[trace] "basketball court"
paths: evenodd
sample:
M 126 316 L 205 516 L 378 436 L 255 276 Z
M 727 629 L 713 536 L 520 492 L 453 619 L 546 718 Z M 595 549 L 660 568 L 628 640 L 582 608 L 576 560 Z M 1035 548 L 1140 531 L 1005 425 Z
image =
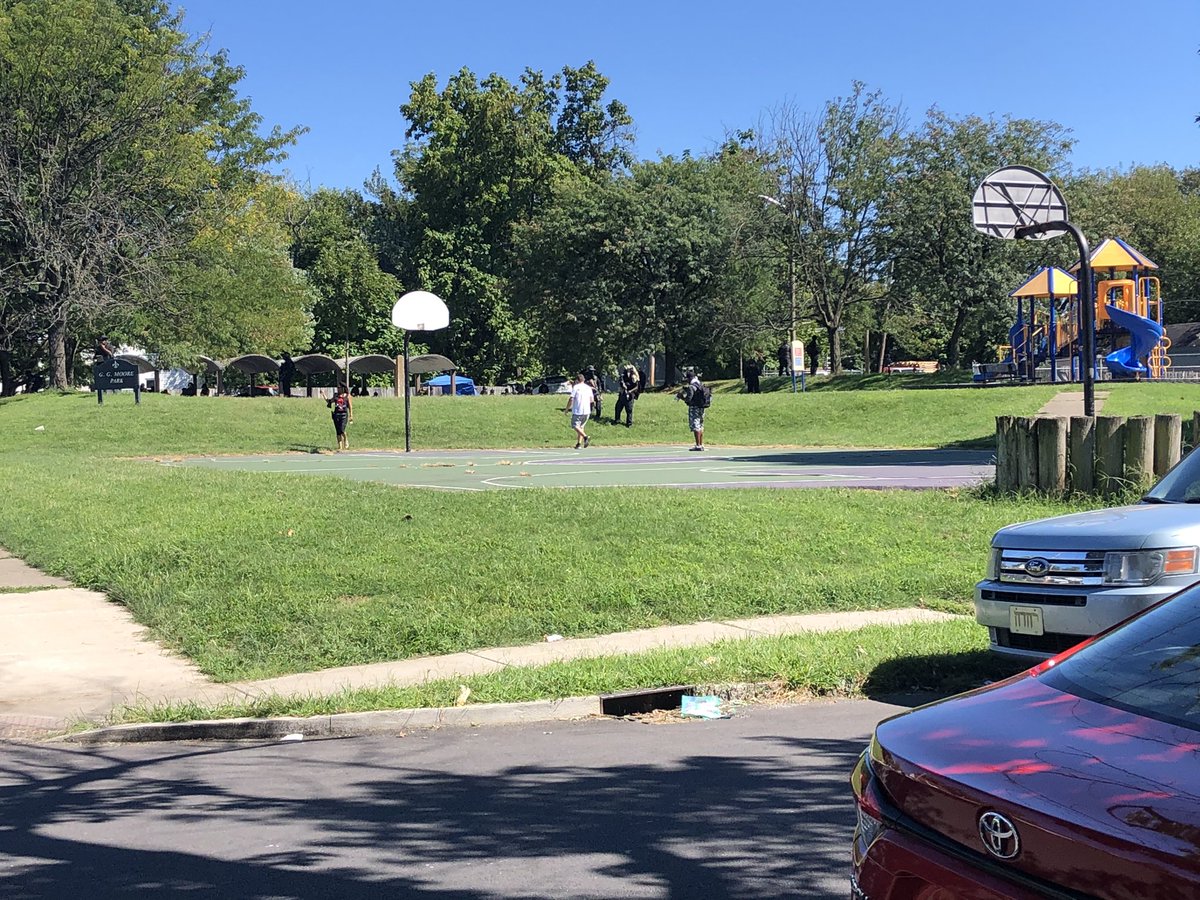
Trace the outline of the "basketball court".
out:
M 456 491 L 476 491 L 504 489 L 645 486 L 688 488 L 816 488 L 923 489 L 974 486 L 994 476 L 991 450 L 914 450 L 721 448 L 692 453 L 687 447 L 637 447 L 605 448 L 594 445 L 584 450 L 532 450 L 380 451 L 205 457 L 174 460 L 166 465 L 258 472 L 332 476 L 411 487 Z

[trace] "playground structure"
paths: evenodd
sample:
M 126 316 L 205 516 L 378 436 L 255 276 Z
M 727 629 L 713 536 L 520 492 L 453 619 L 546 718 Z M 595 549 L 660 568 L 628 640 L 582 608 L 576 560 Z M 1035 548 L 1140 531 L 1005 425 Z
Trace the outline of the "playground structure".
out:
M 1163 379 L 1172 362 L 1167 354 L 1170 344 L 1163 327 L 1163 301 L 1159 279 L 1153 273 L 1159 266 L 1117 237 L 1105 239 L 1088 257 L 1095 275 L 1095 286 L 1088 301 L 1094 304 L 1096 360 L 1083 360 L 1080 336 L 1083 318 L 1079 306 L 1079 287 L 1075 276 L 1055 267 L 1042 267 L 1009 295 L 1017 300 L 1017 317 L 1009 332 L 1009 344 L 998 347 L 1000 364 L 984 374 L 1004 374 L 1034 382 L 1039 368 L 1048 365 L 1050 381 L 1080 380 L 1086 363 L 1099 375 L 1098 358 L 1102 356 L 1112 379 Z M 1072 272 L 1080 271 L 1077 263 Z

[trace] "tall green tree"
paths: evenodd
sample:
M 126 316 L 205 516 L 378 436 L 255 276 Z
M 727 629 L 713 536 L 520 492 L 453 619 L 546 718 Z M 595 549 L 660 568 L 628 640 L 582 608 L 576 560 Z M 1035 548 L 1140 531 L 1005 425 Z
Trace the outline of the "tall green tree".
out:
M 313 349 L 335 356 L 379 353 L 390 356 L 399 353 L 402 336 L 390 323 L 391 310 L 401 290 L 396 277 L 381 270 L 376 251 L 369 241 L 363 225 L 371 218 L 364 212 L 365 202 L 357 192 L 322 189 L 307 198 L 304 209 L 295 216 L 293 251 L 296 264 L 304 270 L 317 297 L 313 310 Z
M 731 147 L 705 159 L 667 157 L 635 164 L 629 174 L 604 183 L 578 174 L 558 186 L 553 204 L 520 232 L 525 279 L 517 284 L 523 312 L 536 323 L 549 364 L 574 370 L 588 361 L 610 366 L 653 349 L 665 352 L 667 373 L 673 372 L 679 360 L 698 362 L 716 358 L 722 349 L 736 351 L 752 282 L 738 266 L 743 224 L 757 217 L 760 168 Z
M 849 95 L 830 101 L 819 116 L 807 116 L 788 103 L 776 110 L 764 136 L 764 153 L 772 158 L 776 187 L 774 195 L 795 222 L 792 261 L 799 284 L 810 303 L 811 316 L 826 331 L 833 375 L 841 372 L 842 332 L 851 306 L 878 298 L 879 284 L 886 279 L 886 258 L 882 248 L 882 198 L 898 164 L 903 123 L 900 109 L 856 81 Z
M 590 64 L 552 77 L 528 69 L 515 84 L 495 73 L 481 81 L 468 69 L 461 70 L 440 89 L 432 73 L 415 84 L 402 112 L 409 122 L 406 147 L 395 154 L 395 177 L 410 202 L 391 206 L 405 217 L 403 230 L 393 232 L 393 243 L 406 245 L 412 256 L 400 264 L 404 283 L 433 291 L 447 301 L 451 311 L 451 328 L 430 335 L 430 343 L 474 375 L 497 380 L 533 363 L 536 336 L 527 320 L 513 312 L 509 282 L 520 261 L 513 254 L 513 229 L 534 219 L 549 201 L 559 176 L 586 169 L 599 177 L 624 163 L 630 138 L 627 112 L 619 103 L 602 101 L 607 82 Z
M 170 262 L 189 245 L 198 230 L 196 216 L 211 196 L 257 174 L 259 167 L 277 157 L 297 132 L 257 135 L 261 120 L 235 92 L 242 70 L 230 65 L 223 53 L 210 54 L 182 29 L 181 15 L 159 0 L 0 0 L 0 253 L 0 293 L 20 299 L 4 307 L 0 336 L 22 330 L 44 333 L 53 385 L 64 387 L 68 384 L 68 346 L 88 324 L 137 303 L 152 303 L 170 277 Z

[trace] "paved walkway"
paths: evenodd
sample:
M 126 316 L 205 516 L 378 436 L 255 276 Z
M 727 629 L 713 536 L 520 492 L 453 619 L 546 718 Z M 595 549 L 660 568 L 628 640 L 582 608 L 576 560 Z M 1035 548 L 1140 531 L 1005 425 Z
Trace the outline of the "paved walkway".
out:
M 1084 395 L 1082 391 L 1064 391 L 1057 394 L 1040 409 L 1038 414 L 1044 416 L 1057 416 L 1066 417 L 1083 415 L 1083 401 Z M 1096 391 L 1094 395 L 1094 403 L 1095 413 L 1099 416 L 1105 400 L 1110 394 L 1106 391 Z
M 151 640 L 125 607 L 96 592 L 64 585 L 5 554 L 0 564 L 5 590 L 0 596 L 5 626 L 0 632 L 0 738 L 34 738 L 65 729 L 73 720 L 99 721 L 120 705 L 141 701 L 195 700 L 213 704 L 275 694 L 331 694 L 343 689 L 387 685 L 410 686 L 432 680 L 483 674 L 514 666 L 536 666 L 558 661 L 704 644 L 719 640 L 853 629 L 873 624 L 893 625 L 950 618 L 947 614 L 914 609 L 765 617 L 662 627 L 597 637 L 548 641 L 526 646 L 489 648 L 440 656 L 331 669 L 245 683 L 221 684 L 209 680 L 194 665 Z

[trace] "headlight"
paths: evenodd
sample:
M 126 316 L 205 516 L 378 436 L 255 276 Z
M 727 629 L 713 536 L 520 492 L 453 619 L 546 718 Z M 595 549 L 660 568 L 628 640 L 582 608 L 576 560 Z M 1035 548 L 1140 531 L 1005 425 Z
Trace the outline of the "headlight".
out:
M 1162 575 L 1190 574 L 1196 572 L 1197 548 L 1188 547 L 1134 552 L 1110 552 L 1105 554 L 1104 567 L 1104 581 L 1109 584 L 1126 585 L 1145 585 L 1153 582 Z
M 993 546 L 989 551 L 985 575 L 985 579 L 994 580 L 999 579 L 1000 569 L 1001 549 Z

